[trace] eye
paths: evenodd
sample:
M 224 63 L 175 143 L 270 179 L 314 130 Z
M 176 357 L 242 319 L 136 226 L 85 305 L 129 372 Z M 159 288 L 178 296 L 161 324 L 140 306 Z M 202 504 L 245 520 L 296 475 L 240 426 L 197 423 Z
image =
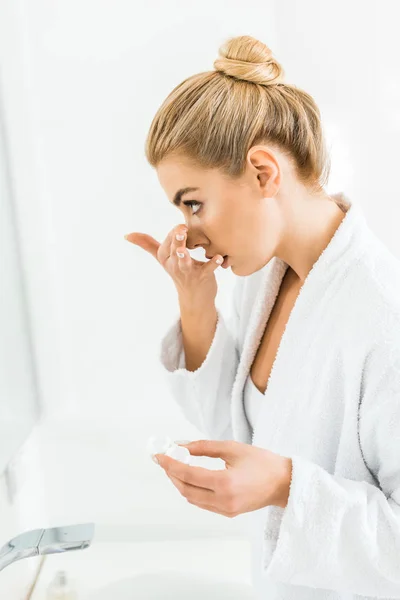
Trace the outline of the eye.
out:
M 187 206 L 194 207 L 192 206 L 197 206 L 201 207 L 201 203 L 200 203 L 196 201 L 183 201 L 183 204 Z M 197 214 L 198 210 L 192 213 L 193 214 Z

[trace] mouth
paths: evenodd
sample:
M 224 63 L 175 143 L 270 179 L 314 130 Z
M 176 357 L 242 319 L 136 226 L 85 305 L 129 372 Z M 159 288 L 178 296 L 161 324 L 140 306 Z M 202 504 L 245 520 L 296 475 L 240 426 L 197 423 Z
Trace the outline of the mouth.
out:
M 229 257 L 230 256 L 226 255 L 222 258 L 224 258 L 224 260 L 222 264 L 221 265 L 222 268 L 226 269 L 229 265 Z
M 222 267 L 226 266 L 228 261 L 229 257 L 228 255 L 223 255 L 223 263 L 221 265 Z M 206 255 L 206 257 L 209 261 L 210 260 L 214 257 Z

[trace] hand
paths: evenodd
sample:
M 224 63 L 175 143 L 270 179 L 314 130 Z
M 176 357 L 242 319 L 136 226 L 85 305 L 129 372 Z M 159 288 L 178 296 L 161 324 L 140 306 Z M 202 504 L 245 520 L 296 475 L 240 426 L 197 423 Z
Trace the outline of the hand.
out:
M 133 232 L 124 236 L 128 241 L 142 248 L 153 256 L 171 277 L 176 287 L 179 297 L 192 307 L 196 306 L 200 307 L 212 305 L 216 298 L 218 287 L 215 272 L 219 265 L 215 260 L 219 259 L 223 262 L 223 257 L 218 254 L 207 262 L 197 260 L 192 258 L 188 251 L 188 247 L 192 247 L 188 235 L 188 228 L 184 225 L 178 225 L 171 230 L 161 244 L 150 235 L 138 232 Z M 175 234 L 182 234 L 185 238 L 180 241 L 176 239 Z M 185 255 L 181 258 L 176 255 L 178 251 Z
M 234 441 L 197 440 L 186 444 L 179 444 L 189 450 L 192 455 L 220 458 L 226 462 L 226 470 L 209 470 L 201 467 L 188 465 L 162 454 L 155 455 L 159 463 L 173 483 L 190 504 L 231 518 L 243 513 L 250 512 L 271 505 L 285 507 L 288 500 L 292 469 L 291 459 L 272 452 L 266 449 Z

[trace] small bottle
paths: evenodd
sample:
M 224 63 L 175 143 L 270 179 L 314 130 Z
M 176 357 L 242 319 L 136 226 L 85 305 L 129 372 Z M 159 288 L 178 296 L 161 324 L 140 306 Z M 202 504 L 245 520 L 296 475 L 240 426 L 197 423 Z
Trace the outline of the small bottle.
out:
M 184 447 L 178 445 L 174 442 L 167 436 L 151 436 L 148 441 L 147 445 L 147 449 L 148 453 L 152 456 L 155 454 L 164 454 L 182 462 L 189 465 L 191 464 L 191 458 L 192 458 L 188 449 Z
M 77 593 L 70 584 L 68 580 L 67 575 L 65 571 L 58 571 L 55 575 L 48 588 L 47 593 L 46 600 L 77 600 Z

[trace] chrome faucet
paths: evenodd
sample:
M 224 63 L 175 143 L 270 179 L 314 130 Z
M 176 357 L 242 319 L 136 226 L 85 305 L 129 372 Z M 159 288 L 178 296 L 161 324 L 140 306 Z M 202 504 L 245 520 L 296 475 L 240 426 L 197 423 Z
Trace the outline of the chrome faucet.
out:
M 89 547 L 93 539 L 95 527 L 93 523 L 87 523 L 79 525 L 73 525 L 28 531 L 17 536 L 4 545 L 0 550 L 0 571 L 12 563 L 18 560 L 34 556 L 65 552 L 76 550 L 81 550 Z

